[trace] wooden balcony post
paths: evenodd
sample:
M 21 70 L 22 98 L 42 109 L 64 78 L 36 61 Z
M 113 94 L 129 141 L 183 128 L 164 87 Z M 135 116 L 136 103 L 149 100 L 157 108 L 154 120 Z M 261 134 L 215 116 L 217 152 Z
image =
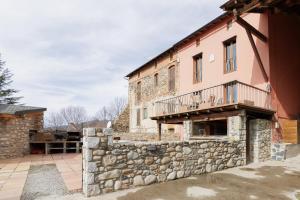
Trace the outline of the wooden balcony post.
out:
M 161 123 L 159 122 L 157 122 L 158 132 L 158 140 L 161 141 Z

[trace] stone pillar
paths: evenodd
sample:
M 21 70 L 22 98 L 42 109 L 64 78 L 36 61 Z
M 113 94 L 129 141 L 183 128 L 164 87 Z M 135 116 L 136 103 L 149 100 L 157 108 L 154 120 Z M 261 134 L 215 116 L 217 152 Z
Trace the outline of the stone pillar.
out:
M 101 159 L 100 158 L 97 162 L 93 157 L 93 151 L 99 149 L 99 146 L 102 141 L 100 141 L 100 138 L 98 134 L 96 134 L 96 129 L 94 128 L 84 128 L 83 131 L 83 144 L 82 148 L 83 148 L 82 154 L 83 170 L 83 185 L 82 183 L 83 191 L 84 195 L 87 197 L 98 195 L 102 192 L 101 191 L 98 183 L 97 185 L 95 181 L 95 177 L 94 173 L 98 171 L 98 167 L 101 163 Z
M 271 156 L 271 121 L 263 119 L 252 119 L 254 120 L 250 120 L 249 126 L 250 136 L 250 149 L 249 147 L 250 153 L 250 161 L 255 162 L 259 162 L 267 160 L 269 160 Z
M 242 165 L 246 164 L 246 117 L 245 112 L 244 112 L 239 115 L 230 117 L 228 117 L 227 124 L 227 128 L 229 141 L 235 142 L 239 142 L 239 144 L 242 150 L 241 151 L 241 156 L 243 160 L 242 161 L 240 165 Z
M 183 139 L 184 141 L 188 141 L 192 135 L 192 121 L 190 120 L 187 120 L 183 121 Z

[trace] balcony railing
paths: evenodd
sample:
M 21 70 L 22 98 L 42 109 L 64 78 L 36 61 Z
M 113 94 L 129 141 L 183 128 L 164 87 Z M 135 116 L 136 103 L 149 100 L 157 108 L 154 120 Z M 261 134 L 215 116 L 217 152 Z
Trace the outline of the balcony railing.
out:
M 244 83 L 238 81 L 234 81 L 228 83 L 189 93 L 171 98 L 155 102 L 154 113 L 152 117 L 156 117 L 177 114 L 190 112 L 202 110 L 227 106 L 240 104 L 245 105 L 251 107 L 256 107 L 268 110 L 271 110 L 271 99 L 270 92 L 266 91 Z

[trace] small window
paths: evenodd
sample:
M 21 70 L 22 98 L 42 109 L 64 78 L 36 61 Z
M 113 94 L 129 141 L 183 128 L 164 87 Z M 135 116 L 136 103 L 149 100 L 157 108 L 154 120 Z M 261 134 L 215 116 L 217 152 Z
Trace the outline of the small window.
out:
M 156 70 L 157 66 L 157 61 L 155 59 L 154 63 L 154 67 Z
M 169 76 L 169 90 L 170 92 L 175 91 L 175 66 L 171 66 L 169 69 L 169 74 L 168 72 Z
M 203 71 L 202 67 L 203 69 L 202 62 L 202 53 L 200 54 L 196 56 L 195 55 L 193 59 L 194 61 L 194 71 L 193 69 L 194 74 L 193 77 L 194 83 L 198 83 L 202 81 L 202 69 Z
M 137 121 L 136 125 L 139 126 L 140 126 L 140 120 L 141 122 L 140 117 L 140 109 L 137 109 L 136 116 L 137 114 L 136 119 L 136 123 Z
M 154 87 L 157 87 L 158 85 L 158 73 L 154 74 Z
M 236 55 L 236 39 L 235 37 L 225 42 L 224 43 L 224 49 L 225 53 L 224 66 L 225 70 L 224 68 L 225 73 L 227 73 L 232 72 L 237 70 Z
M 138 72 L 138 78 L 140 78 L 140 72 Z
M 143 111 L 143 119 L 147 119 L 148 117 L 148 112 L 147 108 L 144 108 Z
M 137 85 L 136 97 L 138 104 L 141 100 L 141 82 L 138 82 Z

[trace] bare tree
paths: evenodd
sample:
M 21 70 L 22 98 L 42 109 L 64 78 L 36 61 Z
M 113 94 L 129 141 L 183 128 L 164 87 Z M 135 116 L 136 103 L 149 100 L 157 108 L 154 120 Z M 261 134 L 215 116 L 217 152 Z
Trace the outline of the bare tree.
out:
M 110 120 L 112 120 L 119 116 L 121 113 L 125 108 L 127 104 L 127 98 L 125 97 L 116 97 L 110 104 L 108 110 Z
M 61 109 L 60 114 L 63 118 L 66 123 L 68 124 L 73 123 L 77 126 L 84 122 L 88 120 L 87 113 L 84 107 L 78 106 L 67 106 L 69 107 L 63 108 Z
M 109 114 L 107 109 L 106 106 L 104 106 L 99 110 L 97 111 L 95 115 L 95 119 L 102 120 L 110 120 L 109 118 Z
M 46 115 L 45 119 L 46 127 L 48 127 L 56 130 L 60 127 L 66 124 L 65 123 L 65 122 L 61 114 L 60 113 L 52 112 L 47 115 Z

